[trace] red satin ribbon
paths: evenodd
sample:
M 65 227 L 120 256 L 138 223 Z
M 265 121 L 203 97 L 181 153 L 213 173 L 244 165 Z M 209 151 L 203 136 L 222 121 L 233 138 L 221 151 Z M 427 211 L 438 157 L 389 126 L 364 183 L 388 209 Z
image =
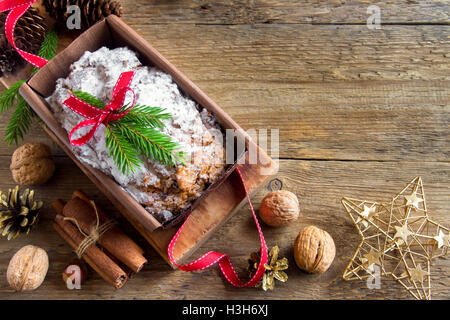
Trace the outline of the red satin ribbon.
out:
M 64 104 L 87 119 L 81 122 L 73 128 L 69 135 L 69 140 L 73 145 L 78 146 L 85 144 L 92 138 L 96 130 L 102 123 L 106 125 L 109 121 L 114 121 L 125 116 L 134 105 L 135 95 L 133 91 L 129 86 L 134 76 L 134 72 L 123 72 L 119 78 L 113 91 L 113 97 L 110 103 L 102 110 L 94 107 L 72 95 L 68 99 L 64 101 Z M 211 251 L 191 263 L 183 265 L 178 265 L 173 256 L 173 250 L 179 235 L 184 225 L 188 219 L 182 225 L 170 242 L 168 249 L 168 254 L 172 263 L 182 270 L 191 272 L 205 269 L 217 263 L 218 262 L 221 270 L 228 282 L 234 286 L 239 287 L 253 287 L 260 281 L 265 271 L 264 264 L 267 263 L 268 257 L 267 247 L 242 176 L 239 170 L 235 169 L 239 175 L 259 233 L 261 246 L 261 258 L 256 272 L 252 278 L 246 283 L 242 282 L 233 267 L 229 256 L 224 254 Z M 43 67 L 48 61 L 40 56 L 34 55 L 20 49 L 15 45 L 14 36 L 14 31 L 16 24 L 19 19 L 29 8 L 32 4 L 39 0 L 2 0 L 0 3 L 0 12 L 2 12 L 10 10 L 5 22 L 5 34 L 9 42 L 26 61 L 39 69 Z M 124 100 L 128 91 L 133 92 L 133 104 L 124 113 L 113 113 L 123 106 Z M 85 135 L 80 138 L 74 140 L 70 137 L 78 130 L 87 126 L 93 126 L 91 130 Z
M 101 124 L 107 125 L 108 121 L 114 121 L 120 119 L 128 113 L 134 105 L 135 99 L 134 91 L 130 87 L 130 85 L 135 73 L 135 71 L 123 72 L 120 76 L 114 87 L 112 101 L 102 110 L 97 108 L 79 99 L 75 96 L 71 94 L 70 97 L 63 102 L 67 106 L 75 112 L 87 118 L 74 127 L 69 134 L 69 139 L 73 146 L 80 146 L 86 143 L 94 136 L 95 132 L 100 125 Z M 133 101 L 129 108 L 124 112 L 120 113 L 113 113 L 123 107 L 125 98 L 128 91 L 131 91 L 133 95 Z M 87 126 L 93 126 L 88 133 L 77 139 L 72 139 L 73 134 L 78 130 Z
M 171 240 L 168 249 L 168 255 L 171 262 L 180 269 L 187 272 L 198 271 L 205 269 L 217 263 L 218 262 L 222 273 L 229 283 L 236 287 L 254 287 L 261 279 L 265 271 L 264 265 L 268 260 L 268 253 L 267 248 L 262 231 L 259 224 L 241 173 L 237 167 L 236 170 L 240 178 L 255 222 L 259 233 L 261 250 L 260 248 L 261 258 L 256 272 L 248 282 L 244 283 L 238 276 L 234 268 L 228 255 L 212 251 L 208 252 L 196 260 L 190 263 L 182 265 L 177 264 L 173 255 L 174 247 L 181 231 L 185 223 L 189 220 L 189 216 Z
M 14 31 L 16 24 L 19 19 L 29 8 L 33 3 L 39 0 L 2 0 L 0 3 L 0 12 L 10 11 L 6 18 L 5 23 L 5 34 L 9 42 L 13 47 L 27 62 L 40 69 L 49 61 L 37 55 L 29 53 L 18 48 L 15 43 L 14 38 Z

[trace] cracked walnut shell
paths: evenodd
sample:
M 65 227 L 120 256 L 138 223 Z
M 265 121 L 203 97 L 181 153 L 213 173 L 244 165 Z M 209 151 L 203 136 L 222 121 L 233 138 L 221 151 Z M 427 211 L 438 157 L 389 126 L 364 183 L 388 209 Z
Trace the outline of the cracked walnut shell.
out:
M 39 185 L 48 181 L 52 176 L 55 169 L 55 165 L 52 159 L 49 147 L 40 143 L 27 143 L 16 149 L 12 156 L 10 167 L 14 181 L 21 185 Z
M 259 214 L 261 218 L 267 225 L 275 227 L 281 226 L 286 224 L 297 219 L 300 215 L 299 202 L 297 196 L 293 193 L 289 191 L 283 190 L 276 190 L 278 191 L 273 191 L 267 194 L 263 200 L 260 207 Z
M 298 267 L 303 270 L 310 273 L 318 273 L 316 274 L 324 273 L 329 268 L 333 261 L 335 256 L 335 245 L 331 236 L 325 231 L 314 226 L 308 226 L 300 231 L 294 243 L 294 255 L 295 261 Z
M 16 291 L 26 291 L 33 290 L 39 287 L 44 280 L 48 270 L 49 262 L 47 253 L 41 248 L 32 245 L 28 245 L 23 247 L 18 251 L 14 255 L 10 261 L 7 270 L 7 280 L 11 287 Z

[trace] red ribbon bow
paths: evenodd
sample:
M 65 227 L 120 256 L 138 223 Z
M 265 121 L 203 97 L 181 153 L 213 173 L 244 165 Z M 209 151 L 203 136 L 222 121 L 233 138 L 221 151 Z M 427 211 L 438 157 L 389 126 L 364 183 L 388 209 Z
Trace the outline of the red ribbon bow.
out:
M 81 122 L 73 128 L 69 134 L 69 139 L 73 146 L 80 146 L 85 144 L 94 136 L 95 132 L 100 125 L 101 124 L 107 125 L 108 122 L 117 120 L 125 116 L 131 109 L 134 105 L 135 99 L 134 91 L 130 87 L 130 85 L 135 73 L 133 70 L 128 72 L 123 72 L 120 76 L 114 87 L 112 100 L 103 110 L 95 107 L 83 101 L 71 94 L 70 97 L 63 102 L 69 108 L 87 119 Z M 128 91 L 131 91 L 133 95 L 133 102 L 127 110 L 121 113 L 113 113 L 123 107 L 125 98 Z M 87 126 L 93 126 L 89 132 L 78 139 L 72 139 L 72 135 L 78 130 Z
M 135 95 L 133 91 L 129 86 L 134 76 L 134 72 L 123 72 L 119 78 L 113 90 L 113 97 L 110 103 L 102 110 L 94 107 L 72 95 L 68 99 L 64 101 L 64 104 L 87 119 L 81 122 L 73 128 L 69 135 L 69 140 L 73 145 L 78 146 L 85 144 L 92 138 L 96 130 L 102 123 L 106 125 L 110 121 L 114 121 L 119 119 L 126 115 L 133 106 L 135 101 Z M 182 270 L 187 271 L 197 271 L 205 269 L 217 263 L 218 262 L 221 270 L 228 282 L 237 287 L 254 287 L 261 279 L 265 271 L 264 265 L 268 260 L 268 256 L 267 247 L 262 232 L 252 205 L 242 176 L 239 170 L 236 169 L 241 181 L 259 233 L 261 246 L 261 258 L 256 272 L 250 280 L 245 283 L 241 281 L 233 267 L 229 257 L 224 254 L 211 251 L 191 263 L 183 265 L 178 265 L 173 256 L 174 247 L 186 220 L 177 232 L 171 241 L 168 248 L 168 254 L 172 263 Z M 5 22 L 5 33 L 8 40 L 13 47 L 27 62 L 40 69 L 48 62 L 48 60 L 20 49 L 15 45 L 14 36 L 14 32 L 15 26 L 20 17 L 27 11 L 32 4 L 39 0 L 2 0 L 0 3 L 0 12 L 2 12 L 10 10 Z M 119 113 L 113 113 L 122 107 L 128 90 L 133 93 L 133 102 L 130 107 L 125 112 Z M 94 127 L 85 135 L 78 139 L 72 140 L 72 135 L 79 129 L 91 125 Z
M 16 24 L 19 19 L 29 8 L 33 3 L 39 0 L 2 0 L 0 3 L 0 12 L 2 12 L 10 10 L 6 18 L 5 23 L 5 34 L 9 42 L 13 47 L 27 62 L 40 69 L 49 61 L 36 55 L 29 53 L 18 48 L 15 43 L 14 38 L 14 31 Z
M 168 247 L 168 255 L 171 262 L 181 270 L 190 272 L 203 270 L 217 263 L 218 262 L 222 273 L 229 283 L 236 287 L 254 287 L 262 278 L 265 271 L 264 265 L 268 260 L 268 252 L 262 231 L 259 224 L 241 173 L 237 167 L 236 170 L 241 180 L 253 217 L 257 227 L 260 239 L 260 250 L 261 258 L 257 270 L 251 279 L 245 283 L 239 278 L 234 268 L 228 255 L 212 251 L 208 252 L 196 260 L 190 263 L 182 265 L 177 264 L 173 255 L 174 247 L 181 231 L 184 225 L 187 221 L 189 217 L 188 217 L 171 240 Z

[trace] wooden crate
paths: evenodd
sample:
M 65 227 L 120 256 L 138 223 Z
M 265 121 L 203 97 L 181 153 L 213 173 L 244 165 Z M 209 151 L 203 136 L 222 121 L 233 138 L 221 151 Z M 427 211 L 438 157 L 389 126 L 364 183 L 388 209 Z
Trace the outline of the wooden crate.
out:
M 248 151 L 242 156 L 219 182 L 211 186 L 195 204 L 190 217 L 181 234 L 174 251 L 174 256 L 177 262 L 185 262 L 188 258 L 214 231 L 237 211 L 246 201 L 242 185 L 234 168 L 238 167 L 244 177 L 247 189 L 251 194 L 272 174 L 277 170 L 276 163 L 270 159 L 264 151 L 255 145 L 248 135 L 213 101 L 121 19 L 114 15 L 96 24 L 77 38 L 20 88 L 21 94 L 45 123 L 47 132 L 52 138 L 68 155 L 155 249 L 168 263 L 167 247 L 178 226 L 165 228 L 150 214 L 112 179 L 100 171 L 80 162 L 71 151 L 67 133 L 56 120 L 44 98 L 53 94 L 56 80 L 69 75 L 69 66 L 80 58 L 85 51 L 94 51 L 105 45 L 110 48 L 126 46 L 139 53 L 140 60 L 146 65 L 152 65 L 171 75 L 173 79 L 184 93 L 214 114 L 221 126 L 226 129 L 234 129 L 238 138 L 245 142 L 246 150 L 256 150 L 259 155 L 257 164 L 249 164 Z

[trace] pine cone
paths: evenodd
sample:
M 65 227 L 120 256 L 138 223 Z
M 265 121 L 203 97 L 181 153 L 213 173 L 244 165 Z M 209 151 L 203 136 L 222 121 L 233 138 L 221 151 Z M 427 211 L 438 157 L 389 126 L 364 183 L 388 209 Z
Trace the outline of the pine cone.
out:
M 37 54 L 45 37 L 46 31 L 46 26 L 44 22 L 44 18 L 41 16 L 36 8 L 32 7 L 18 20 L 14 33 L 17 47 L 30 53 Z M 25 60 L 17 53 L 15 49 L 11 46 L 6 38 L 4 28 L 7 12 L 2 12 L 0 15 L 0 78 L 3 74 L 12 72 L 21 66 L 25 64 Z
M 92 25 L 111 14 L 122 16 L 122 7 L 119 1 L 115 0 L 43 0 L 44 5 L 50 16 L 58 20 L 58 22 L 66 23 L 68 17 L 67 8 L 72 5 L 75 5 L 79 7 L 81 11 L 81 22 L 82 28 L 86 28 Z
M 286 258 L 278 259 L 279 248 L 277 245 L 272 248 L 268 254 L 268 261 L 264 265 L 265 271 L 262 278 L 262 281 L 256 285 L 257 287 L 261 286 L 264 291 L 273 290 L 275 285 L 275 279 L 280 280 L 278 281 L 286 282 L 288 278 L 287 274 L 282 270 L 286 270 L 288 267 L 288 259 Z M 249 273 L 250 278 L 253 277 L 257 270 L 261 259 L 261 254 L 258 252 L 254 252 L 249 255 L 247 270 Z
M 24 233 L 28 234 L 33 226 L 36 222 L 39 211 L 43 204 L 42 201 L 34 201 L 34 191 L 27 189 L 19 196 L 20 189 L 17 185 L 13 190 L 9 189 L 8 194 L 6 194 L 0 191 L 0 230 L 2 236 L 7 236 L 8 240 L 13 239 Z

